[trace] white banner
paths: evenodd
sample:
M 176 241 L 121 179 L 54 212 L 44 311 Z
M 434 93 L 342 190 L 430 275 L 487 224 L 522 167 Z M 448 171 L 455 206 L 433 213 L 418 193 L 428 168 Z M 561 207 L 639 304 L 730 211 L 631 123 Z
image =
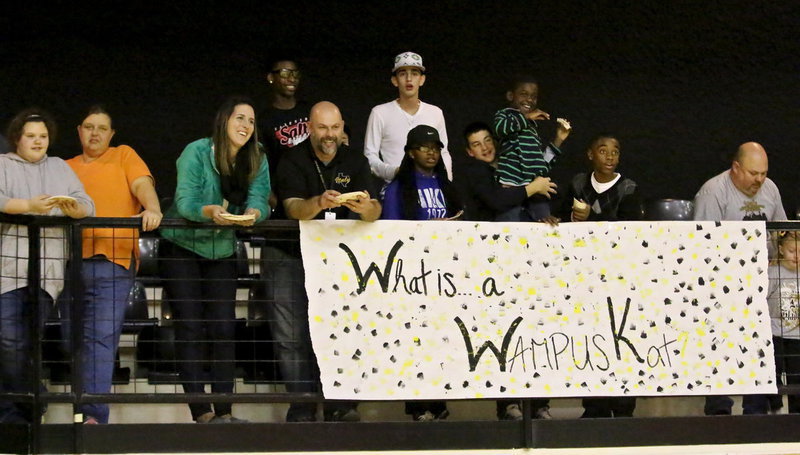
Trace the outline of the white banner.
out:
M 326 399 L 437 399 L 507 397 L 640 396 L 776 393 L 775 372 L 767 303 L 767 233 L 764 222 L 663 222 L 565 223 L 555 227 L 535 223 L 305 221 L 300 223 L 311 334 Z

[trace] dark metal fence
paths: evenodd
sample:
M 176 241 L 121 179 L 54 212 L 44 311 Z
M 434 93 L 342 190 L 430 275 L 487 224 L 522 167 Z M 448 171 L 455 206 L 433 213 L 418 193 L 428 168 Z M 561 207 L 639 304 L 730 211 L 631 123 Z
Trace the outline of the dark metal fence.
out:
M 2 226 L 27 226 L 27 235 L 18 237 L 28 246 L 17 259 L 25 265 L 25 274 L 5 261 L 1 273 L 5 280 L 23 274 L 28 283 L 17 283 L 25 292 L 29 312 L 24 316 L 30 342 L 16 362 L 24 368 L 25 388 L 12 390 L 8 386 L 0 391 L 0 401 L 12 401 L 29 410 L 31 417 L 27 434 L 29 450 L 34 453 L 41 451 L 42 415 L 49 403 L 71 403 L 75 416 L 82 416 L 82 407 L 96 403 L 173 403 L 207 404 L 253 403 L 322 402 L 321 394 L 311 391 L 296 391 L 255 393 L 235 389 L 237 384 L 285 384 L 279 365 L 270 308 L 280 298 L 299 298 L 284 288 L 292 284 L 302 286 L 303 273 L 274 273 L 287 265 L 287 258 L 299 261 L 298 223 L 294 221 L 270 221 L 251 228 L 197 224 L 180 220 L 163 220 L 162 229 L 217 230 L 236 230 L 236 248 L 233 256 L 220 260 L 232 275 L 217 279 L 213 275 L 192 278 L 187 282 L 176 270 L 181 269 L 183 259 L 174 253 L 174 244 L 156 234 L 144 232 L 138 240 L 141 253 L 136 276 L 125 304 L 123 332 L 135 336 L 135 356 L 133 367 L 124 368 L 114 359 L 113 384 L 133 383 L 127 392 L 85 393 L 85 376 L 81 375 L 84 360 L 84 305 L 77 296 L 82 295 L 82 231 L 96 228 L 137 228 L 139 219 L 93 218 L 74 220 L 66 218 L 0 215 Z M 184 287 L 212 300 L 217 289 L 233 285 L 240 301 L 228 303 L 232 319 L 200 312 L 187 313 L 184 302 L 173 284 L 182 281 Z M 800 394 L 800 375 L 794 364 L 800 361 L 800 352 L 791 339 L 784 349 L 785 338 L 775 338 L 778 356 L 776 363 L 783 381 L 778 390 L 783 394 Z M 44 243 L 58 241 L 52 231 L 62 229 L 67 253 L 65 257 L 64 290 L 57 296 L 38 292 L 41 277 L 49 277 L 58 257 L 44 257 L 50 252 L 41 248 Z M 524 417 L 514 446 L 533 447 L 532 411 L 530 402 L 524 401 Z M 178 371 L 186 371 L 182 363 L 194 362 L 193 379 L 200 387 L 210 384 L 212 393 L 184 391 Z M 189 341 L 175 324 L 202 323 L 205 335 Z M 791 222 L 767 223 L 772 233 L 796 231 L 798 224 Z M 221 366 L 232 370 L 236 381 L 227 389 L 217 386 L 231 379 L 214 376 Z M 792 327 L 797 327 L 797 313 L 788 308 L 782 315 Z M 217 325 L 225 325 L 229 335 L 221 337 L 207 335 Z M 799 282 L 798 273 L 783 269 L 781 280 Z M 149 385 L 167 386 L 153 392 L 151 386 L 138 391 L 136 384 L 146 380 Z M 195 345 L 189 359 L 181 343 Z M 217 351 L 232 353 L 232 358 L 215 357 Z M 52 282 L 45 282 L 44 288 L 51 288 Z

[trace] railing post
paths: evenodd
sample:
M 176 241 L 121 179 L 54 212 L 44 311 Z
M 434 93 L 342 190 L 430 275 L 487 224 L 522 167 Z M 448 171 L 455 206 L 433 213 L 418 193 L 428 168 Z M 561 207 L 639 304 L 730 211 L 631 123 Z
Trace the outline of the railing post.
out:
M 79 221 L 71 220 L 70 224 L 65 227 L 68 245 L 68 266 L 66 272 L 65 287 L 64 291 L 68 297 L 66 304 L 69 308 L 70 319 L 68 323 L 70 327 L 70 388 L 73 399 L 72 403 L 73 413 L 73 453 L 83 453 L 84 442 L 83 437 L 83 419 L 81 411 L 81 402 L 83 395 L 83 332 L 84 307 L 80 304 L 83 293 L 82 270 L 82 228 Z
M 533 448 L 534 440 L 532 424 L 533 419 L 532 418 L 533 409 L 531 399 L 523 399 L 522 404 L 523 418 L 521 422 L 523 426 L 523 447 L 529 449 Z
M 30 346 L 32 350 L 33 372 L 33 380 L 31 385 L 33 389 L 32 412 L 32 421 L 29 435 L 31 452 L 35 454 L 40 452 L 41 426 L 42 413 L 40 399 L 40 391 L 42 375 L 42 350 L 41 346 L 42 336 L 42 322 L 40 293 L 41 273 L 40 255 L 41 237 L 40 227 L 35 220 L 27 225 L 28 237 L 28 256 L 27 283 L 28 299 L 32 307 L 32 316 L 29 321 L 30 327 Z

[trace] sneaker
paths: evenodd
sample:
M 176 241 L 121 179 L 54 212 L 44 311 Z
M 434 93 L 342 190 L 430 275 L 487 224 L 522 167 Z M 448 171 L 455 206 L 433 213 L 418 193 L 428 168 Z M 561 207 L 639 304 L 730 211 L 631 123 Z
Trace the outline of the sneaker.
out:
M 511 404 L 506 407 L 504 414 L 501 416 L 501 420 L 519 421 L 523 419 L 523 413 L 518 404 Z M 549 414 L 548 410 L 544 412 L 548 412 L 548 416 Z
M 294 413 L 291 415 L 287 415 L 286 422 L 306 423 L 311 422 L 316 422 L 316 416 L 313 414 Z
M 552 419 L 552 416 L 549 411 L 549 406 L 545 406 L 536 410 L 534 414 L 534 418 L 537 419 Z
M 221 416 L 215 416 L 207 423 L 214 424 L 236 424 L 249 423 L 249 421 L 247 420 L 234 417 L 230 414 L 226 414 Z
M 337 422 L 359 422 L 361 419 L 359 412 L 353 408 L 347 409 L 338 409 L 336 410 L 325 418 L 326 421 Z
M 216 415 L 212 412 L 206 412 L 198 417 L 195 421 L 199 424 L 204 424 L 209 423 L 216 418 Z
M 285 418 L 286 422 L 300 422 L 298 423 L 316 422 L 317 418 L 316 417 L 317 408 L 316 403 L 294 403 L 290 405 Z
M 434 414 L 430 411 L 426 411 L 423 413 L 417 413 L 413 415 L 413 421 L 426 422 L 446 419 L 449 415 L 449 411 L 445 409 L 444 411 L 437 415 Z

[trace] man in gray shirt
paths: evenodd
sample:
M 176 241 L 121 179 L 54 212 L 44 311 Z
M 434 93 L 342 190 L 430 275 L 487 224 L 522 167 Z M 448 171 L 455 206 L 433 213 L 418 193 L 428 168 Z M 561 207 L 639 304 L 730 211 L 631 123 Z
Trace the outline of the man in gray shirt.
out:
M 731 221 L 752 220 L 778 221 L 787 219 L 777 186 L 767 177 L 768 159 L 766 152 L 759 143 L 749 142 L 741 145 L 738 149 L 730 169 L 719 174 L 706 182 L 697 193 L 694 200 L 694 220 L 718 221 L 725 220 Z
M 774 182 L 767 177 L 768 159 L 765 149 L 759 143 L 748 142 L 739 146 L 730 168 L 707 181 L 694 197 L 694 219 L 709 221 L 739 221 L 746 220 L 782 221 L 787 219 L 778 189 Z M 729 396 L 707 396 L 704 411 L 706 415 L 731 415 L 733 402 Z M 756 395 L 744 395 L 742 405 L 744 414 L 763 414 L 768 411 L 764 407 L 765 401 Z

